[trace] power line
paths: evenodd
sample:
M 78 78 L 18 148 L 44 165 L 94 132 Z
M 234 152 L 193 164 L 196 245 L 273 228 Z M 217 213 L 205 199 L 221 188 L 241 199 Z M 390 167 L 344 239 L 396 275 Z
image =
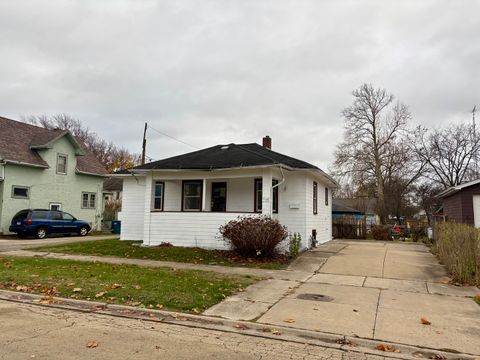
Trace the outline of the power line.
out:
M 160 134 L 171 139 L 196 149 L 200 149 L 200 148 L 196 146 L 183 141 L 172 136 L 156 129 L 149 125 L 148 124 L 148 128 L 155 131 Z

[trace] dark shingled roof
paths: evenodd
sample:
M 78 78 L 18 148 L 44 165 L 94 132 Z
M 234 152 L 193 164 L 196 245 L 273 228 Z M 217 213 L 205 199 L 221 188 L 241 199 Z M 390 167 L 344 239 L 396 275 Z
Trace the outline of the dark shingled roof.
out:
M 18 162 L 43 167 L 48 167 L 48 165 L 41 157 L 35 149 L 47 144 L 58 137 L 69 133 L 64 130 L 51 130 L 2 117 L 0 117 L 0 159 L 14 162 Z M 85 155 L 77 156 L 77 170 L 81 172 L 102 175 L 106 174 L 106 170 L 98 160 L 85 146 L 81 141 L 75 139 L 78 144 L 85 153 Z
M 362 212 L 358 210 L 344 205 L 338 202 L 337 199 L 333 199 L 332 208 L 332 212 L 335 213 L 339 213 L 358 214 L 362 214 Z
M 149 163 L 132 168 L 135 169 L 184 169 L 199 170 L 220 169 L 246 167 L 268 165 L 282 164 L 297 169 L 318 169 L 318 167 L 308 163 L 273 151 L 255 143 L 248 144 L 239 144 L 217 145 L 209 148 L 165 159 Z
M 106 178 L 103 185 L 103 190 L 106 191 L 122 191 L 123 189 L 123 179 L 121 178 Z

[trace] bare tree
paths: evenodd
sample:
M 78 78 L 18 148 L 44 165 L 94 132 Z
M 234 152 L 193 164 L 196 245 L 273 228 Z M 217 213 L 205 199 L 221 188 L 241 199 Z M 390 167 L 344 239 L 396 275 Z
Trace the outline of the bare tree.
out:
M 140 155 L 129 153 L 126 149 L 115 146 L 112 142 L 108 142 L 102 139 L 94 132 L 87 127 L 79 120 L 64 113 L 53 115 L 26 116 L 23 120 L 26 122 L 46 128 L 51 130 L 55 129 L 68 130 L 90 150 L 105 167 L 110 173 L 123 169 L 130 168 L 140 163 Z
M 407 124 L 411 116 L 407 106 L 399 102 L 394 102 L 394 96 L 384 89 L 376 88 L 371 85 L 365 84 L 353 92 L 354 99 L 353 104 L 342 111 L 345 121 L 345 132 L 343 142 L 338 145 L 335 154 L 335 165 L 337 175 L 344 178 L 360 187 L 364 184 L 374 184 L 377 198 L 377 211 L 383 224 L 386 218 L 385 199 L 385 186 L 387 180 L 401 178 L 406 188 L 421 176 L 424 167 L 422 163 L 414 163 L 412 155 L 416 154 L 412 149 L 407 131 Z
M 480 148 L 480 137 L 475 132 L 473 125 L 467 124 L 457 124 L 440 130 L 438 129 L 430 131 L 423 127 L 418 127 L 415 132 L 415 137 L 416 151 L 419 157 L 423 159 L 428 165 L 428 177 L 432 180 L 440 184 L 444 187 L 456 186 L 466 181 L 472 180 L 479 177 L 478 171 L 475 167 L 478 161 Z

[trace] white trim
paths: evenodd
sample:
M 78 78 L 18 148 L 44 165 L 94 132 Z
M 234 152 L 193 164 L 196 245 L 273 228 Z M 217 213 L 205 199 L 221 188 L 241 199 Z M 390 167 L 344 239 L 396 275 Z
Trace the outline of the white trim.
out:
M 101 174 L 88 172 L 82 171 L 77 168 L 76 167 L 75 172 L 78 174 L 88 175 L 102 177 L 108 177 L 112 174 Z
M 29 166 L 34 167 L 42 168 L 46 169 L 50 167 L 47 165 L 43 165 L 33 164 L 19 161 L 4 159 L 6 160 L 4 160 L 6 164 L 9 163 L 17 165 Z

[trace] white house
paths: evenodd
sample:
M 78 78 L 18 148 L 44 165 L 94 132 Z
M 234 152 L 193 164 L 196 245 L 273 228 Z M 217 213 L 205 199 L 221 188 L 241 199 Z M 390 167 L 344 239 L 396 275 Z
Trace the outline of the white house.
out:
M 14 214 L 23 209 L 48 209 L 65 211 L 80 219 L 90 222 L 93 229 L 100 230 L 102 217 L 102 192 L 103 182 L 106 170 L 93 154 L 68 131 L 56 130 L 50 130 L 6 118 L 0 117 L 0 234 L 9 232 L 9 226 Z
M 263 139 L 263 146 L 255 143 L 220 145 L 139 166 L 116 175 L 123 178 L 123 205 L 118 219 L 122 221 L 121 240 L 142 240 L 145 245 L 158 245 L 165 241 L 177 246 L 193 246 L 222 249 L 227 246 L 219 237 L 218 232 L 220 226 L 242 215 L 257 216 L 263 214 L 277 219 L 292 233 L 298 233 L 302 236 L 302 248 L 310 248 L 312 236 L 321 243 L 332 239 L 332 201 L 331 190 L 337 186 L 336 182 L 318 167 L 271 150 L 271 140 L 268 136 Z

